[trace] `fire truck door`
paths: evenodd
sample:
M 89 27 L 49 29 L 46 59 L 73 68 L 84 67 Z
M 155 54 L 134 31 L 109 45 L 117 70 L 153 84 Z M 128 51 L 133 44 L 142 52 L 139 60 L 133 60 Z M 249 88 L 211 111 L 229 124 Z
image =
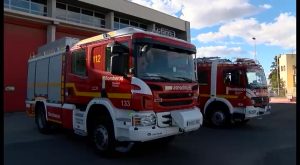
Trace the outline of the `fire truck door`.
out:
M 122 109 L 129 109 L 132 107 L 131 96 L 131 78 L 129 75 L 129 71 L 130 65 L 132 62 L 130 60 L 130 47 L 131 45 L 126 38 L 125 39 L 117 41 L 113 46 L 114 47 L 107 47 L 106 52 L 105 70 L 112 74 L 105 76 L 107 77 L 102 77 L 102 87 L 108 97 L 114 105 L 116 107 Z M 118 70 L 118 72 L 115 71 Z
M 239 70 L 235 70 L 229 69 L 231 70 L 224 70 L 223 73 L 223 86 L 224 84 L 223 92 L 221 93 L 226 93 L 226 95 L 238 95 L 241 90 L 242 86 L 241 71 Z
M 71 52 L 67 57 L 67 69 L 66 73 L 65 92 L 65 102 L 70 103 L 72 103 L 78 105 L 85 105 L 90 101 L 92 97 L 96 97 L 97 93 L 93 93 L 90 88 L 90 81 L 88 76 L 87 65 L 87 50 L 83 48 L 81 48 Z

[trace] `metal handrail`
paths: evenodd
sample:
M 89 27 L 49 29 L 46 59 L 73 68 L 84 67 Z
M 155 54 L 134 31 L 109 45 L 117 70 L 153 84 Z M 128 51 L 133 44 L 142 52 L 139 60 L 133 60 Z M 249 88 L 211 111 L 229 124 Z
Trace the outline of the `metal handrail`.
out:
M 43 11 L 43 12 L 36 10 L 32 10 L 32 6 L 36 5 L 41 6 L 44 10 L 45 6 L 47 9 L 47 6 L 39 3 L 31 2 L 33 1 L 17 0 L 5 0 L 4 3 L 4 7 L 7 8 L 11 9 L 15 9 L 19 11 L 30 13 L 34 13 L 32 14 L 39 13 L 36 15 L 42 15 L 46 16 L 47 14 L 48 13 Z M 28 7 L 24 7 L 21 5 L 12 5 L 15 4 L 20 4 L 21 1 L 24 4 L 28 5 Z

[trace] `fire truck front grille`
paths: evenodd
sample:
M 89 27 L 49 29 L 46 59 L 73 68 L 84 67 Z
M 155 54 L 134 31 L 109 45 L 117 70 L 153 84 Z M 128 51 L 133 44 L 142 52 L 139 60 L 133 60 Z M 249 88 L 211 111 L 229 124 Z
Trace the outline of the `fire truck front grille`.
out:
M 266 95 L 266 97 L 253 97 L 252 100 L 254 100 L 254 106 L 259 107 L 264 107 L 269 103 L 269 99 Z
M 193 93 L 173 93 L 171 94 L 167 93 L 169 94 L 163 93 L 165 94 L 159 94 L 159 97 L 163 99 L 174 99 L 187 98 L 191 98 L 193 95 Z
M 162 91 L 163 90 L 161 86 L 153 84 L 149 84 L 150 89 L 153 91 Z
M 177 106 L 188 105 L 193 103 L 193 100 L 183 100 L 181 101 L 174 101 L 162 102 L 158 103 L 162 106 Z

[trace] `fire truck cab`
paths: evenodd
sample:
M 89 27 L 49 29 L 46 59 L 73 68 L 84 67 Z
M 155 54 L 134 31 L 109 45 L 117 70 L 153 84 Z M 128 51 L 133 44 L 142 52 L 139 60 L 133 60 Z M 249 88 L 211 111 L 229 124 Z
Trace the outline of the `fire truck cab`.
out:
M 268 95 L 266 78 L 262 67 L 258 62 L 251 59 L 239 58 L 233 62 L 227 59 L 222 59 L 218 57 L 206 57 L 202 58 L 197 58 L 197 68 L 199 87 L 199 107 L 203 114 L 206 122 L 218 127 L 227 125 L 233 122 L 240 123 L 246 123 L 250 119 L 270 113 L 269 97 Z
M 28 60 L 28 74 L 26 106 L 28 114 L 34 116 L 39 131 L 47 134 L 53 124 L 66 128 L 71 129 L 77 134 L 85 136 L 90 136 L 97 151 L 104 153 L 109 153 L 124 147 L 119 145 L 125 143 L 125 150 L 131 147 L 133 142 L 141 142 L 174 136 L 183 133 L 197 130 L 202 124 L 202 114 L 197 106 L 198 92 L 194 61 L 196 50 L 195 46 L 185 41 L 133 28 L 125 28 L 79 41 L 73 38 L 64 38 L 40 47 L 37 55 Z

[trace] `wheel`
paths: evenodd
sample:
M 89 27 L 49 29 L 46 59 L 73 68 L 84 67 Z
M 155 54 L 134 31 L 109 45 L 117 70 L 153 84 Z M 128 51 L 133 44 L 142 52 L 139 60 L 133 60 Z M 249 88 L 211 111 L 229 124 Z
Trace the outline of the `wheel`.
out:
M 115 149 L 116 147 L 116 143 L 113 126 L 112 121 L 104 120 L 103 122 L 103 119 L 97 119 L 99 120 L 95 120 L 95 123 L 93 127 L 92 134 L 92 141 L 96 152 L 102 155 L 109 156 L 113 156 L 116 151 Z
M 49 134 L 50 132 L 50 127 L 51 127 L 49 123 L 46 118 L 46 113 L 44 107 L 45 106 L 39 105 L 38 104 L 36 108 L 35 112 L 36 110 L 35 122 L 38 128 L 39 132 L 45 134 Z
M 210 113 L 209 118 L 211 124 L 216 127 L 221 127 L 228 126 L 230 122 L 230 115 L 226 112 L 224 110 L 220 110 L 216 109 L 218 110 L 214 110 Z

